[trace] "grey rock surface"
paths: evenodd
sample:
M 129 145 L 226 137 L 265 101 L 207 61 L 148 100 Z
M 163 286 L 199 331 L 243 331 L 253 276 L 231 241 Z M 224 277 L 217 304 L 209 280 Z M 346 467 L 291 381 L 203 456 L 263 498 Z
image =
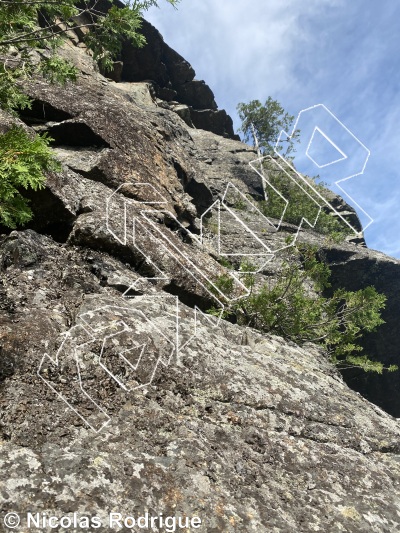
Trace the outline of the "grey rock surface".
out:
M 121 54 L 123 68 L 118 80 L 124 82 L 141 82 L 147 80 L 154 82 L 154 90 L 159 98 L 166 101 L 175 100 L 180 103 L 189 106 L 192 121 L 195 127 L 208 130 L 230 138 L 238 138 L 234 133 L 232 121 L 225 111 L 217 111 L 217 107 L 212 90 L 204 81 L 195 79 L 195 71 L 187 61 L 165 43 L 160 33 L 151 24 L 143 20 L 142 31 L 148 43 L 140 50 L 125 42 Z
M 34 101 L 32 111 L 15 118 L 0 114 L 1 133 L 17 122 L 31 131 L 51 131 L 55 139 L 53 149 L 63 165 L 62 171 L 48 176 L 46 189 L 30 196 L 35 218 L 26 230 L 12 231 L 1 228 L 0 255 L 0 513 L 19 512 L 23 518 L 30 510 L 57 516 L 74 513 L 102 518 L 102 532 L 115 531 L 106 524 L 109 511 L 128 516 L 151 515 L 201 517 L 203 532 L 353 532 L 400 532 L 400 429 L 398 420 L 350 388 L 316 345 L 301 346 L 202 314 L 216 302 L 209 283 L 228 271 L 220 264 L 213 230 L 215 202 L 224 198 L 231 210 L 221 209 L 222 239 L 227 251 L 257 252 L 257 238 L 277 250 L 297 229 L 286 223 L 278 232 L 254 209 L 254 201 L 263 197 L 263 185 L 249 163 L 257 157 L 254 149 L 233 139 L 191 127 L 176 113 L 157 104 L 149 83 L 114 83 L 97 72 L 82 49 L 71 44 L 62 52 L 75 61 L 81 73 L 78 83 L 60 88 L 37 79 L 25 88 Z M 353 243 L 332 244 L 311 230 L 301 229 L 299 240 L 319 245 L 333 269 L 333 283 L 354 290 L 373 283 L 388 296 L 384 328 L 365 339 L 370 354 L 388 363 L 400 363 L 398 261 Z M 399 375 L 394 373 L 355 387 L 395 415 L 400 416 Z M 162 50 L 176 64 L 172 83 L 190 83 L 195 74 L 175 52 Z M 272 278 L 280 266 L 279 261 L 265 263 L 261 275 Z M 251 205 L 245 209 L 226 193 L 228 183 L 236 196 Z M 201 241 L 202 216 L 208 209 L 211 215 Z
M 202 517 L 202 531 L 368 531 L 399 531 L 399 426 L 395 420 L 349 389 L 315 346 L 301 349 L 278 338 L 224 323 L 215 329 L 203 321 L 194 334 L 193 311 L 181 305 L 181 314 L 185 315 L 182 337 L 190 342 L 167 364 L 159 364 L 151 385 L 139 386 L 159 355 L 160 345 L 150 341 L 155 336 L 155 323 L 166 332 L 174 330 L 174 302 L 171 296 L 147 293 L 125 301 L 108 282 L 110 272 L 118 264 L 106 254 L 58 244 L 30 230 L 12 233 L 0 246 L 3 294 L 2 327 L 1 509 L 19 512 L 22 516 L 35 505 L 52 516 L 76 511 L 106 518 L 106 513 L 117 510 L 124 515 L 140 515 L 149 509 L 166 514 Z M 99 338 L 86 349 L 81 361 L 83 386 L 112 419 L 97 435 L 36 375 L 44 353 L 54 355 L 62 332 L 71 331 L 83 314 L 90 314 L 90 326 L 97 331 L 119 320 L 132 321 L 141 341 L 147 339 L 147 352 L 139 370 L 131 375 L 123 371 L 126 365 L 114 361 L 113 372 L 123 374 L 132 391 L 123 391 L 98 363 Z M 89 400 L 78 393 L 68 351 L 57 367 L 49 365 L 46 376 L 64 397 L 73 394 L 75 408 L 93 425 L 98 414 Z M 102 315 L 99 309 L 112 308 L 112 315 Z

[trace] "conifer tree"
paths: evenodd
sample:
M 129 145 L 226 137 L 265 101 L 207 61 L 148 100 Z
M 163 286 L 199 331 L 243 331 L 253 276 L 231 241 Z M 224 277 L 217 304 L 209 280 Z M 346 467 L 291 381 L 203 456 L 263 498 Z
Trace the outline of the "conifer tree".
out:
M 83 27 L 87 28 L 85 43 L 96 61 L 106 70 L 110 68 L 114 59 L 120 50 L 124 39 L 128 39 L 139 48 L 145 45 L 145 38 L 140 32 L 143 13 L 152 6 L 158 6 L 158 0 L 129 0 L 123 4 L 117 0 L 110 0 L 100 5 L 108 7 L 101 9 L 95 0 L 5 0 L 0 0 L 0 109 L 9 113 L 30 107 L 30 100 L 23 92 L 20 84 L 39 74 L 53 83 L 63 83 L 76 80 L 77 74 L 75 67 L 57 55 L 57 51 L 67 37 L 69 31 Z M 29 135 L 22 127 L 14 127 L 0 137 L 0 224 L 13 228 L 28 221 L 32 215 L 28 201 L 23 195 L 23 189 L 37 190 L 45 185 L 45 172 L 59 168 L 51 155 L 50 137 Z M 179 0 L 165 0 L 175 7 Z

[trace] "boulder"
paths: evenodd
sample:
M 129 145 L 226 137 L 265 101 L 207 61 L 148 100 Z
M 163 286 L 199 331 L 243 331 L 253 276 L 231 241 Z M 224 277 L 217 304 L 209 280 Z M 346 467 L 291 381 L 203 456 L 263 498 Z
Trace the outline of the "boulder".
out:
M 191 109 L 186 105 L 173 102 L 171 102 L 170 105 L 170 109 L 175 112 L 178 116 L 180 116 L 189 127 L 194 127 L 192 120 L 191 111 Z

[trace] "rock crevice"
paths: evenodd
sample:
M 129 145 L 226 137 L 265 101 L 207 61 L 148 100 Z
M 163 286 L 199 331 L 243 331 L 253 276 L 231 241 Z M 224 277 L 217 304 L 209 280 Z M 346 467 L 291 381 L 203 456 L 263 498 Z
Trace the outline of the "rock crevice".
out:
M 216 230 L 227 253 L 255 254 L 262 239 L 272 250 L 280 247 L 296 228 L 286 225 L 278 231 L 259 218 L 254 208 L 244 209 L 242 203 L 263 198 L 262 182 L 249 164 L 256 156 L 254 149 L 233 139 L 222 119 L 220 132 L 213 132 L 206 113 L 219 117 L 209 90 L 195 81 L 193 68 L 165 44 L 156 30 L 145 23 L 150 45 L 139 54 L 125 47 L 120 70 L 124 82 L 116 83 L 99 74 L 78 42 L 66 46 L 62 53 L 74 61 L 81 73 L 77 83 L 58 87 L 37 79 L 24 88 L 35 101 L 33 113 L 19 119 L 0 114 L 0 131 L 6 131 L 13 122 L 32 129 L 49 128 L 60 132 L 53 151 L 62 163 L 62 171 L 48 176 L 46 189 L 30 196 L 35 217 L 28 228 L 15 231 L 0 228 L 0 512 L 4 515 L 11 510 L 24 516 L 34 508 L 48 516 L 70 514 L 73 502 L 80 502 L 77 510 L 101 517 L 103 532 L 113 531 L 107 524 L 107 515 L 112 509 L 131 517 L 151 512 L 174 516 L 201 516 L 203 532 L 363 532 L 392 533 L 400 530 L 400 430 L 398 421 L 350 388 L 320 349 L 311 343 L 303 346 L 204 314 L 216 301 L 215 279 L 233 273 L 222 264 Z M 299 241 L 320 246 L 333 270 L 333 285 L 354 289 L 373 283 L 388 296 L 384 329 L 365 340 L 371 355 L 393 364 L 400 360 L 398 271 L 400 262 L 351 242 L 331 246 L 314 231 L 301 230 Z M 395 414 L 400 413 L 398 373 L 361 390 L 364 395 Z M 281 259 L 263 264 L 260 276 L 272 280 L 282 264 Z M 216 220 L 212 210 L 227 195 L 227 184 L 240 196 L 241 203 L 230 197 Z M 180 95 L 191 100 L 184 117 L 168 108 Z M 244 289 L 236 280 L 235 295 Z M 199 218 L 209 210 L 207 223 Z

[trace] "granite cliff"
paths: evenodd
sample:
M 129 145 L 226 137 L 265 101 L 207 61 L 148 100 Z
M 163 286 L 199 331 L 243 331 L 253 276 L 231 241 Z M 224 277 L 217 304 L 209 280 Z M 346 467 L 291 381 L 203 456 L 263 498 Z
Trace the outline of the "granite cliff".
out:
M 201 517 L 203 532 L 365 532 L 400 532 L 400 426 L 394 416 L 400 417 L 400 375 L 345 376 L 352 389 L 314 344 L 299 347 L 284 339 L 207 317 L 200 313 L 214 302 L 208 283 L 227 270 L 219 263 L 211 224 L 202 241 L 202 215 L 224 196 L 228 182 L 245 195 L 260 196 L 263 187 L 249 164 L 257 154 L 234 136 L 231 119 L 216 106 L 211 90 L 202 82 L 195 81 L 193 68 L 164 42 L 155 28 L 145 23 L 148 46 L 139 52 L 126 45 L 110 79 L 98 72 L 76 34 L 61 52 L 75 62 L 80 72 L 78 83 L 59 87 L 38 79 L 24 87 L 35 105 L 18 119 L 0 114 L 0 129 L 4 133 L 15 121 L 32 131 L 48 131 L 54 140 L 53 149 L 63 165 L 62 171 L 48 176 L 46 189 L 30 196 L 35 218 L 25 230 L 2 231 L 0 246 L 0 513 L 36 511 L 58 516 L 74 513 L 102 517 L 102 531 L 112 531 L 105 516 L 112 511 L 127 516 L 153 515 Z M 370 354 L 388 363 L 399 363 L 400 262 L 355 243 L 327 244 L 313 231 L 301 231 L 300 241 L 320 244 L 333 271 L 333 284 L 354 290 L 372 283 L 388 296 L 384 327 L 364 339 Z M 225 209 L 220 210 L 226 251 L 254 252 L 254 234 L 277 248 L 293 230 L 288 224 L 278 233 L 259 226 L 256 212 L 246 211 L 247 234 Z M 266 264 L 262 276 L 272 276 L 280 261 Z

